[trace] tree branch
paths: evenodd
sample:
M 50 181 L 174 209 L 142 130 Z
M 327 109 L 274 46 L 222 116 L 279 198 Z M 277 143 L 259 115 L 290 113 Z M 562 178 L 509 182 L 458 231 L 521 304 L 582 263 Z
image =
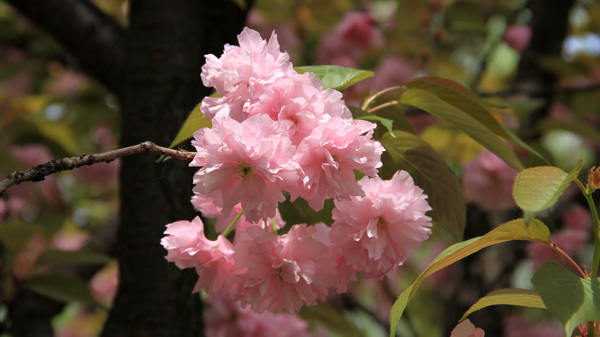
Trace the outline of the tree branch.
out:
M 122 96 L 122 70 L 125 53 L 125 33 L 123 28 L 110 17 L 97 8 L 92 2 L 85 0 L 5 0 L 10 4 L 35 23 L 45 30 L 64 47 L 65 51 L 74 56 L 82 70 L 93 77 L 118 96 Z
M 508 90 L 495 92 L 474 92 L 481 97 L 508 97 L 514 95 L 525 95 L 531 97 L 540 97 L 557 94 L 570 94 L 600 90 L 600 82 L 591 82 L 586 85 L 561 86 L 559 85 L 548 85 L 536 87 L 522 88 L 513 88 Z
M 103 162 L 107 163 L 119 158 L 144 153 L 152 153 L 162 155 L 182 161 L 188 161 L 193 159 L 195 153 L 182 150 L 177 150 L 161 147 L 151 142 L 147 141 L 140 144 L 106 152 L 97 154 L 85 154 L 78 157 L 63 158 L 51 161 L 34 167 L 25 171 L 16 171 L 0 182 L 0 197 L 9 187 L 28 181 L 41 181 L 47 176 L 59 172 L 97 163 Z

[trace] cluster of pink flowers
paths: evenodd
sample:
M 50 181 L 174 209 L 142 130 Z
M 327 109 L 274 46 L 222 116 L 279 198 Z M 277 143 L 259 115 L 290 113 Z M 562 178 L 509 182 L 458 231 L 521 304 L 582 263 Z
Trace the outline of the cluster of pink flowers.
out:
M 194 291 L 204 289 L 213 300 L 224 292 L 231 298 L 256 312 L 296 312 L 304 305 L 313 305 L 327 296 L 330 289 L 345 291 L 350 281 L 355 280 L 358 272 L 369 278 L 381 278 L 395 271 L 430 234 L 431 219 L 425 215 L 430 208 L 422 191 L 406 172 L 397 172 L 391 180 L 385 181 L 377 176 L 384 147 L 372 138 L 375 124 L 362 120 L 354 120 L 338 91 L 323 88 L 320 80 L 311 73 L 297 74 L 287 54 L 280 51 L 275 35 L 267 42 L 255 31 L 246 28 L 238 37 L 240 47 L 227 45 L 221 59 L 209 54 L 201 74 L 204 84 L 215 88 L 220 97 L 206 97 L 200 108 L 213 126 L 196 131 L 192 143 L 198 150 L 190 166 L 200 167 L 194 177 L 194 196 L 191 203 L 205 216 L 216 218 L 216 230 L 227 235 L 232 224 L 236 227 L 233 243 L 221 234 L 214 242 L 206 238 L 202 221 L 198 217 L 191 221 L 180 221 L 167 225 L 166 237 L 160 242 L 168 251 L 167 259 L 181 268 L 195 268 L 200 277 Z M 285 225 L 278 211 L 279 204 L 286 199 L 286 192 L 291 200 L 303 197 L 315 211 L 321 210 L 326 199 L 334 199 L 333 226 L 298 224 L 292 226 L 285 235 L 277 235 L 277 230 Z M 355 179 L 356 170 L 366 175 L 359 181 Z

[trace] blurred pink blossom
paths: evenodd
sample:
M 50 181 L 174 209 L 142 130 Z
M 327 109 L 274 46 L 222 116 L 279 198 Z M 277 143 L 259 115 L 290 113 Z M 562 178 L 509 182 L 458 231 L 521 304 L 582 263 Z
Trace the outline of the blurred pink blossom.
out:
M 471 323 L 469 319 L 467 319 L 457 325 L 452 331 L 450 337 L 484 337 L 485 333 L 483 329 L 476 327 Z
M 19 251 L 14 261 L 12 268 L 12 272 L 15 277 L 19 279 L 24 279 L 32 273 L 36 261 L 43 251 L 46 250 L 46 242 L 41 234 L 36 234 L 28 241 L 26 245 L 23 249 Z
M 345 15 L 332 32 L 328 33 L 323 37 L 319 47 L 317 58 L 317 63 L 322 64 L 330 64 L 346 66 L 349 64 L 337 64 L 340 63 L 348 63 L 350 59 L 356 61 L 363 53 L 372 48 L 382 48 L 385 44 L 385 40 L 381 32 L 377 27 L 374 19 L 370 13 L 366 12 L 350 12 Z
M 562 219 L 566 227 L 576 231 L 588 231 L 592 223 L 592 219 L 590 213 L 588 209 L 578 204 L 574 204 L 564 212 L 562 216 Z
M 476 158 L 465 165 L 462 175 L 462 181 L 464 186 L 470 197 L 470 200 L 485 210 L 494 211 L 501 211 L 516 207 L 516 204 L 512 195 L 513 184 L 518 171 L 511 167 L 490 151 L 482 151 Z
M 116 294 L 119 282 L 118 271 L 118 266 L 115 264 L 111 264 L 104 268 L 95 275 L 90 281 L 90 288 L 93 295 L 98 301 L 108 306 L 111 304 Z
M 89 234 L 86 232 L 81 231 L 81 232 L 60 231 L 52 237 L 51 246 L 56 249 L 63 250 L 76 250 L 81 249 L 85 245 L 89 238 Z
M 375 74 L 372 79 L 368 80 L 369 84 L 373 89 L 380 90 L 390 87 L 399 85 L 414 78 L 419 74 L 419 70 L 406 60 L 398 57 L 386 57 L 380 62 L 375 71 Z
M 522 53 L 529 43 L 531 36 L 531 27 L 527 25 L 512 25 L 507 27 L 503 37 L 505 43 L 517 52 Z
M 545 322 L 533 322 L 521 315 L 512 315 L 504 320 L 504 337 L 530 337 L 534 336 L 553 337 L 564 337 L 564 333 L 561 325 L 556 322 L 551 321 Z
M 233 301 L 227 294 L 222 294 L 211 301 L 209 308 L 204 313 L 206 325 L 206 331 L 207 337 L 308 337 L 312 335 L 307 331 L 308 323 L 302 320 L 297 315 L 283 314 L 274 314 L 267 312 L 260 314 L 254 312 L 248 308 L 242 308 L 238 302 Z

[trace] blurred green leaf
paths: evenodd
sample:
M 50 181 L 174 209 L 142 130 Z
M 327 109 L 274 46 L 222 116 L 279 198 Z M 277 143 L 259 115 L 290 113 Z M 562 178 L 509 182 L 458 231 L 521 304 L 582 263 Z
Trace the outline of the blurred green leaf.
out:
M 550 244 L 550 231 L 541 221 L 534 219 L 528 224 L 521 218 L 506 223 L 496 228 L 483 236 L 457 243 L 449 247 L 437 256 L 430 264 L 405 291 L 402 292 L 394 304 L 390 313 L 391 326 L 390 337 L 394 337 L 397 325 L 407 305 L 425 278 L 442 269 L 482 249 L 499 243 L 516 240 L 540 242 L 541 243 Z
M 500 289 L 495 291 L 494 291 L 481 298 L 472 306 L 468 310 L 460 319 L 461 322 L 472 313 L 492 305 L 510 305 L 545 309 L 546 308 L 540 296 L 536 291 L 520 289 Z
M 338 309 L 324 303 L 322 303 L 316 306 L 304 306 L 299 313 L 300 317 L 309 322 L 314 322 L 327 327 L 329 331 L 335 333 L 339 336 L 350 337 L 359 337 L 363 336 L 352 321 L 351 321 Z
M 35 127 L 35 131 L 39 136 L 43 137 L 59 146 L 64 151 L 70 155 L 78 155 L 84 152 L 80 142 L 72 129 L 67 124 L 54 122 L 52 121 L 41 119 L 35 119 L 31 121 L 33 126 Z
M 29 278 L 25 281 L 24 286 L 40 294 L 61 302 L 67 302 L 74 301 L 90 305 L 98 306 L 100 305 L 93 296 L 87 284 L 83 281 L 73 277 L 57 274 L 48 274 L 46 275 L 35 275 Z
M 517 204 L 525 212 L 525 219 L 527 222 L 534 218 L 539 212 L 548 208 L 554 204 L 566 189 L 576 178 L 583 166 L 584 161 L 582 158 L 573 170 L 568 174 L 559 168 L 551 166 L 545 166 L 530 168 L 523 171 L 518 174 L 515 180 L 513 191 L 513 196 Z
M 362 70 L 333 65 L 321 65 L 319 66 L 307 66 L 297 67 L 293 68 L 299 73 L 310 72 L 316 75 L 323 83 L 323 89 L 332 88 L 341 91 L 354 84 L 367 78 L 374 76 L 374 72 Z
M 386 154 L 390 156 L 397 168 L 407 170 L 414 179 L 416 185 L 423 189 L 428 196 L 428 202 L 433 209 L 431 216 L 435 222 L 452 234 L 456 240 L 461 240 L 466 220 L 466 209 L 461 185 L 457 178 L 442 159 L 429 144 L 417 136 L 404 131 L 395 131 L 393 136 L 388 132 L 379 140 L 386 149 Z
M 489 129 L 479 121 L 463 110 L 447 102 L 436 95 L 428 91 L 420 89 L 409 89 L 400 96 L 400 103 L 416 107 L 428 112 L 452 124 L 464 132 L 492 152 L 505 161 L 511 166 L 519 170 L 524 169 L 516 155 L 506 144 L 505 140 Z
M 91 264 L 105 264 L 112 260 L 109 256 L 84 249 L 70 251 L 62 250 L 48 250 L 43 252 L 39 257 L 36 263 L 38 266 L 51 267 L 59 265 Z
M 0 242 L 9 249 L 14 250 L 20 249 L 22 247 L 36 234 L 41 234 L 43 229 L 39 226 L 33 224 L 29 224 L 18 221 L 10 223 L 3 223 L 0 227 Z
M 581 136 L 582 137 L 600 143 L 600 132 L 594 127 L 588 123 L 576 118 L 570 118 L 566 119 L 546 119 L 540 122 L 537 126 L 538 130 L 545 131 L 557 129 L 569 131 Z
M 600 279 L 583 279 L 578 277 L 556 261 L 550 261 L 543 266 L 533 275 L 532 282 L 549 311 L 564 325 L 566 335 L 570 336 L 577 325 L 590 321 L 600 321 Z

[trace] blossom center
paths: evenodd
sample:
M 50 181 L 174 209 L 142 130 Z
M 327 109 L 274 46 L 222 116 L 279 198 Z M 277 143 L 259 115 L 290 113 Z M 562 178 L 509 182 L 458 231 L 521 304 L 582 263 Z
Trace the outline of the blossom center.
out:
M 252 169 L 248 163 L 242 163 L 242 164 L 238 166 L 236 174 L 237 173 L 242 179 L 242 180 L 246 180 L 249 176 L 253 174 L 253 170 Z
M 386 229 L 389 225 L 389 224 L 383 217 L 379 217 L 378 221 L 377 226 L 378 229 L 382 230 Z

